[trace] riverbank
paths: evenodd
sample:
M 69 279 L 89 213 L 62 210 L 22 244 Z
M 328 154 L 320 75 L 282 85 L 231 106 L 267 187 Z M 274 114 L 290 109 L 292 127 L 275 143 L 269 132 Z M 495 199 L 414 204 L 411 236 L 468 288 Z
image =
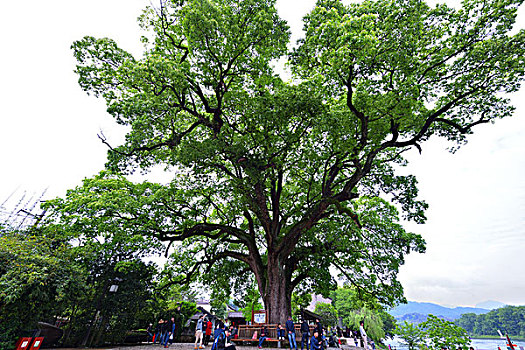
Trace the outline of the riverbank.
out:
M 470 337 L 473 339 L 489 339 L 498 340 L 502 339 L 498 336 L 488 335 L 474 335 Z M 510 339 L 514 341 L 525 341 L 525 337 L 524 337 L 509 335 Z
M 498 346 L 501 349 L 506 349 L 505 344 L 506 340 L 498 338 L 487 338 L 483 339 L 477 338 L 471 338 L 471 342 L 469 346 L 477 350 L 498 350 Z M 408 350 L 408 346 L 402 342 L 396 336 L 396 338 L 386 341 L 387 345 L 391 345 L 391 348 L 395 348 L 398 350 Z M 511 337 L 512 343 L 518 346 L 517 350 L 520 350 L 520 346 L 525 348 L 525 341 L 515 339 Z

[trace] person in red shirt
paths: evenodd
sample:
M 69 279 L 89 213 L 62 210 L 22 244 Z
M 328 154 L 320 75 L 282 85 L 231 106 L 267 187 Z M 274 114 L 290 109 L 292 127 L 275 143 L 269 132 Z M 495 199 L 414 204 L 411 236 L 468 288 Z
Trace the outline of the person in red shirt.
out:
M 212 326 L 213 328 L 212 322 L 208 319 L 206 323 L 206 328 L 204 340 L 204 345 L 207 346 L 210 340 L 211 335 L 212 331 Z

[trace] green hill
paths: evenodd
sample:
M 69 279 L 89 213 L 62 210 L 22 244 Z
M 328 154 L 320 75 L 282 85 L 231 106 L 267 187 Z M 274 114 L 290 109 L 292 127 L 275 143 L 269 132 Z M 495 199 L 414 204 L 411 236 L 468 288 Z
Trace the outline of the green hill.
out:
M 506 306 L 506 307 L 495 309 L 485 314 L 479 315 L 471 313 L 465 314 L 455 321 L 455 323 L 463 328 L 473 336 L 498 336 L 497 330 L 508 333 L 509 335 L 522 338 L 525 337 L 525 306 Z
M 396 319 L 413 323 L 418 323 L 423 322 L 428 314 L 430 314 L 449 320 L 455 320 L 467 313 L 480 314 L 488 313 L 490 311 L 486 309 L 467 307 L 462 307 L 448 308 L 437 304 L 431 303 L 407 302 L 409 303 L 400 305 L 390 310 L 389 313 L 396 318 Z

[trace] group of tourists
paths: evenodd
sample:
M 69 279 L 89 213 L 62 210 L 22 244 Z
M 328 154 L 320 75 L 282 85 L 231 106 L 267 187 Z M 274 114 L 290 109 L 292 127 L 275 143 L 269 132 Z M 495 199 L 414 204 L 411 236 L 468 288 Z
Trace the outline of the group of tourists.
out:
M 172 316 L 170 320 L 166 320 L 160 319 L 155 327 L 151 323 L 147 329 L 148 336 L 152 341 L 154 343 L 158 343 L 168 349 L 168 344 L 173 342 L 175 335 L 175 331 L 176 327 L 175 318 Z
M 300 327 L 301 339 L 301 350 L 308 349 L 317 350 L 326 349 L 328 346 L 328 341 L 326 335 L 325 337 L 326 332 L 323 328 L 318 318 L 316 319 L 316 323 L 311 335 L 310 332 L 310 326 L 306 320 L 303 320 Z M 284 327 L 279 323 L 276 331 L 278 340 L 280 341 L 287 338 L 289 343 L 290 349 L 297 350 L 298 348 L 296 338 L 296 334 L 295 325 L 290 315 Z M 268 337 L 268 332 L 267 327 L 263 326 L 259 340 L 258 348 L 261 349 L 264 342 Z
M 202 349 L 206 346 L 208 346 L 211 337 L 213 325 L 211 321 L 203 314 L 199 318 L 197 322 L 195 334 L 195 340 L 194 349 Z
M 363 321 L 360 322 L 359 331 L 352 331 L 347 327 L 344 331 L 338 327 L 330 334 L 322 326 L 318 318 L 316 319 L 314 328 L 311 332 L 309 322 L 303 320 L 300 327 L 301 340 L 300 342 L 301 350 L 324 350 L 330 346 L 335 347 L 339 347 L 339 342 L 337 336 L 343 336 L 354 339 L 355 345 L 363 347 L 367 350 L 369 350 L 369 344 Z M 211 350 L 236 350 L 233 340 L 238 337 L 238 328 L 233 324 L 228 327 L 219 320 L 216 324 L 216 328 L 213 334 L 213 340 Z M 154 330 L 151 323 L 147 330 L 153 343 L 157 343 L 166 348 L 172 343 L 175 335 L 176 326 L 174 316 L 169 320 L 160 319 Z M 195 330 L 195 337 L 194 350 L 203 349 L 209 345 L 212 335 L 213 323 L 203 314 L 198 318 Z M 284 325 L 278 323 L 276 331 L 278 342 L 287 339 L 291 350 L 298 350 L 295 325 L 290 315 Z M 254 333 L 254 339 L 258 341 L 258 348 L 261 349 L 264 343 L 269 337 L 269 332 L 266 326 L 262 326 L 259 336 Z M 375 349 L 373 342 L 371 342 L 372 349 Z
M 373 341 L 369 341 L 367 334 L 364 327 L 364 321 L 360 322 L 359 331 L 353 331 L 346 327 L 345 331 L 338 327 L 331 332 L 326 330 L 321 324 L 317 318 L 312 333 L 310 330 L 310 326 L 306 320 L 303 320 L 300 327 L 301 339 L 301 350 L 323 350 L 329 347 L 341 347 L 338 338 L 343 336 L 354 339 L 356 347 L 360 346 L 368 350 L 370 349 L 375 350 L 375 345 Z M 284 328 L 280 322 L 276 330 L 278 340 L 284 340 L 286 334 L 288 339 L 291 350 L 298 350 L 296 339 L 295 325 L 289 316 Z M 261 349 L 264 342 L 268 336 L 268 332 L 265 326 L 262 329 L 258 347 Z

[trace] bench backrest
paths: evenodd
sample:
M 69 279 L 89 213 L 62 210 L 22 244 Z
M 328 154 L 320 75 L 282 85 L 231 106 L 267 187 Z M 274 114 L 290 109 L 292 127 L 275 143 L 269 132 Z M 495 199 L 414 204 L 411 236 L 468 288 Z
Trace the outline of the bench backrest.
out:
M 239 325 L 238 328 L 239 339 L 251 339 L 255 331 L 257 331 L 258 338 L 260 336 L 263 326 L 266 326 L 268 333 L 268 338 L 277 338 L 277 324 L 267 324 L 263 325 Z M 295 331 L 296 337 L 300 337 L 302 335 L 300 329 L 301 324 L 294 324 Z M 314 324 L 309 326 L 311 336 L 313 333 L 313 329 L 317 327 Z M 286 333 L 285 336 L 286 338 Z

